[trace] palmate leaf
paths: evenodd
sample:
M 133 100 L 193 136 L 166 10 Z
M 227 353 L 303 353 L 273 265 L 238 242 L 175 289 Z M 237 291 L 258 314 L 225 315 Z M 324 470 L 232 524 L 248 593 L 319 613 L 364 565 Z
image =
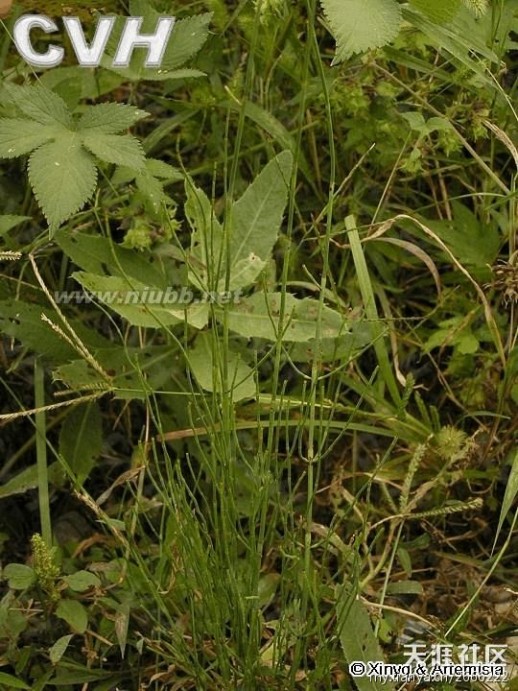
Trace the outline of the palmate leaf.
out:
M 54 138 L 60 128 L 52 125 L 43 125 L 31 119 L 15 118 L 0 118 L 0 157 L 5 158 L 13 158 L 30 153 L 31 151 Z
M 88 107 L 79 119 L 77 125 L 79 130 L 84 131 L 94 131 L 98 133 L 111 134 L 116 134 L 130 127 L 140 120 L 148 116 L 147 112 L 130 105 L 115 103 L 102 103 L 97 105 Z
M 394 39 L 399 31 L 401 20 L 401 9 L 396 0 L 321 0 L 323 9 L 331 30 L 336 40 L 336 53 L 334 63 L 340 62 L 354 54 L 385 45 Z
M 72 132 L 64 132 L 59 140 L 42 145 L 32 153 L 29 159 L 29 179 L 37 199 L 48 222 L 51 235 L 53 235 L 61 223 L 79 210 L 90 198 L 94 192 L 97 180 L 97 170 L 94 159 L 81 145 L 78 135 Z
M 85 132 L 80 132 L 81 143 L 92 153 L 98 158 L 106 162 L 129 167 L 136 170 L 140 170 L 145 165 L 145 155 L 141 143 L 134 137 L 130 135 L 120 135 L 103 133 L 96 130 L 90 130 Z

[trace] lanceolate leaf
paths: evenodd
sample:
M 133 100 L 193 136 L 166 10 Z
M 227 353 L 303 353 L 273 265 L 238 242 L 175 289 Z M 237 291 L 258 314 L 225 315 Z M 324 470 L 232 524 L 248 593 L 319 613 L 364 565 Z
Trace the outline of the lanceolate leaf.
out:
M 37 199 L 49 224 L 51 235 L 55 232 L 61 223 L 79 210 L 93 194 L 97 179 L 97 170 L 94 160 L 91 155 L 82 148 L 78 136 L 72 132 L 64 133 L 58 141 L 45 144 L 32 153 L 29 160 L 29 178 Z
M 102 133 L 97 130 L 93 130 L 80 133 L 82 144 L 98 158 L 109 163 L 114 163 L 118 165 L 123 165 L 138 170 L 144 166 L 145 160 L 145 156 L 140 142 L 135 138 L 129 135 L 119 135 Z
M 321 0 L 326 17 L 337 44 L 335 62 L 339 62 L 356 53 L 383 46 L 393 40 L 398 34 L 401 21 L 401 10 L 396 0 Z

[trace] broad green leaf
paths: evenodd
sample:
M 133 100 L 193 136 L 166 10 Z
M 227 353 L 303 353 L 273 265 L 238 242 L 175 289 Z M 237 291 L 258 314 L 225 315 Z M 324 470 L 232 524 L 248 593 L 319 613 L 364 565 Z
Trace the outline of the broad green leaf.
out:
M 92 195 L 95 189 L 97 178 L 97 171 L 93 157 L 81 147 L 78 137 L 73 133 L 64 133 L 58 141 L 45 144 L 32 153 L 29 160 L 29 179 L 37 199 L 49 224 L 51 235 L 55 232 L 61 223 L 82 208 L 86 202 Z
M 337 590 L 337 600 L 336 604 L 337 616 L 337 632 L 347 663 L 358 662 L 366 662 L 384 661 L 384 655 L 374 634 L 369 615 L 365 607 L 357 597 L 354 590 L 346 585 Z M 393 683 L 388 681 L 382 682 L 374 677 L 360 676 L 353 679 L 359 691 L 391 691 L 395 688 Z
M 445 51 L 449 53 L 471 71 L 475 73 L 479 81 L 492 89 L 496 88 L 494 82 L 487 74 L 487 66 L 478 59 L 478 55 L 494 63 L 499 63 L 498 56 L 487 47 L 484 37 L 478 36 L 478 23 L 473 15 L 464 8 L 461 8 L 452 21 L 446 25 L 438 24 L 407 4 L 401 6 L 404 19 L 414 26 L 430 39 L 431 43 L 441 51 Z
M 24 590 L 32 586 L 36 581 L 36 573 L 32 568 L 24 564 L 16 563 L 11 563 L 6 565 L 2 572 L 2 578 L 7 580 L 10 588 L 14 590 Z
M 134 137 L 130 135 L 120 135 L 103 133 L 96 130 L 86 130 L 79 133 L 83 145 L 98 158 L 106 162 L 125 166 L 139 170 L 144 166 L 145 158 L 141 143 Z
M 116 134 L 130 127 L 140 120 L 148 116 L 148 113 L 133 106 L 119 103 L 102 103 L 94 106 L 89 106 L 81 116 L 77 124 L 78 129 L 82 131 L 89 130 L 105 134 Z
M 73 630 L 78 633 L 84 633 L 88 624 L 88 616 L 87 611 L 83 605 L 77 600 L 65 599 L 61 599 L 58 604 L 56 610 L 56 616 L 66 621 Z
M 0 236 L 4 235 L 10 231 L 13 228 L 27 220 L 31 220 L 31 216 L 9 215 L 0 215 Z
M 135 181 L 139 191 L 149 206 L 152 213 L 156 215 L 167 201 L 168 198 L 164 191 L 162 182 L 151 174 L 146 170 L 145 170 L 136 176 Z
M 121 247 L 108 238 L 84 233 L 71 233 L 61 229 L 54 238 L 62 250 L 75 264 L 88 273 L 97 274 L 104 274 L 107 263 L 113 275 L 126 276 L 147 284 L 163 288 L 167 288 L 167 280 L 164 272 L 157 263 L 152 263 L 149 255 L 137 252 Z
M 493 546 L 493 551 L 502 528 L 504 521 L 511 509 L 518 493 L 518 449 L 515 449 L 511 454 L 510 458 L 511 464 L 511 469 L 507 480 L 504 497 L 502 502 L 498 525 L 495 536 Z
M 372 344 L 373 340 L 372 329 L 366 320 L 350 322 L 349 325 L 351 331 L 333 339 L 312 339 L 305 343 L 295 343 L 290 347 L 289 352 L 290 359 L 295 362 L 311 362 L 315 360 L 326 362 L 351 359 L 361 350 Z
M 179 20 L 175 24 L 171 39 L 165 53 L 161 69 L 167 72 L 174 70 L 182 65 L 199 51 L 206 41 L 209 34 L 209 27 L 212 17 L 212 13 L 206 13 Z
M 94 390 L 111 390 L 116 397 L 129 400 L 134 399 L 144 399 L 151 393 L 160 389 L 170 380 L 173 370 L 171 366 L 172 355 L 173 351 L 169 346 L 149 346 L 145 348 L 110 348 L 96 351 L 96 357 L 104 369 L 113 372 L 112 378 L 109 383 L 82 359 L 77 359 L 60 366 L 53 371 L 54 379 L 62 381 L 70 390 L 78 392 Z
M 457 201 L 452 201 L 453 221 L 425 221 L 427 225 L 441 238 L 455 256 L 463 263 L 480 269 L 484 269 L 488 272 L 487 266 L 493 264 L 497 256 L 500 245 L 500 235 L 496 222 L 488 223 L 481 223 L 473 212 L 465 205 Z
M 132 279 L 131 283 L 124 278 L 113 276 L 100 276 L 83 272 L 76 272 L 72 275 L 82 286 L 95 295 L 97 299 L 125 318 L 131 325 L 138 326 L 156 328 L 169 325 L 183 324 L 185 320 L 195 328 L 200 329 L 206 326 L 208 319 L 208 305 L 204 304 L 181 305 L 177 301 L 167 304 L 167 296 L 164 297 L 163 304 L 153 303 L 154 298 L 149 297 L 152 291 L 159 289 L 152 288 Z
M 9 674 L 0 671 L 0 686 L 3 686 L 7 689 L 20 689 L 30 691 L 32 687 L 27 684 L 21 680 Z
M 269 162 L 240 198 L 232 207 L 232 229 L 230 245 L 231 261 L 232 268 L 242 260 L 248 259 L 252 253 L 264 261 L 270 257 L 274 245 L 278 237 L 283 214 L 286 206 L 293 162 L 293 155 L 288 151 L 284 151 Z
M 102 420 L 98 405 L 94 401 L 87 404 L 74 407 L 67 416 L 61 428 L 59 443 L 59 451 L 71 469 L 75 474 L 78 481 L 81 485 L 89 475 L 102 449 L 103 442 L 102 427 Z
M 196 54 L 207 40 L 209 33 L 209 24 L 213 13 L 206 13 L 176 21 L 169 41 L 164 54 L 160 68 L 149 68 L 144 65 L 146 51 L 141 49 L 135 52 L 128 67 L 121 68 L 113 66 L 112 62 L 120 37 L 123 25 L 122 21 L 118 21 L 110 37 L 105 57 L 101 61 L 102 66 L 121 75 L 126 79 L 133 81 L 148 80 L 156 80 L 161 81 L 176 77 L 175 70 Z M 158 18 L 162 16 L 144 0 L 131 0 L 130 5 L 130 12 L 132 16 L 142 16 L 144 20 L 142 28 L 143 33 L 155 31 Z M 199 76 L 198 72 L 188 76 Z
M 335 338 L 346 332 L 345 321 L 339 313 L 327 307 L 322 307 L 319 333 L 317 333 L 317 322 L 320 306 L 318 301 L 310 298 L 300 299 L 288 294 L 285 297 L 284 322 L 280 321 L 281 293 L 264 294 L 257 293 L 248 298 L 244 298 L 238 303 L 227 308 L 227 319 L 228 327 L 233 331 L 248 338 L 255 337 L 276 341 L 278 337 L 282 336 L 282 340 L 288 342 L 305 342 L 318 337 L 324 339 Z
M 392 41 L 398 34 L 401 21 L 401 10 L 396 0 L 321 0 L 325 15 L 336 41 L 336 54 L 334 62 L 340 62 L 354 54 L 382 46 Z
M 411 5 L 412 5 L 436 23 L 446 23 L 453 19 L 458 12 L 461 6 L 461 0 L 409 0 Z
M 184 179 L 184 174 L 177 168 L 158 159 L 147 158 L 146 161 L 146 168 L 151 175 L 162 180 L 179 181 Z
M 207 391 L 216 391 L 222 395 L 229 396 L 235 401 L 255 397 L 256 389 L 253 370 L 235 353 L 230 350 L 223 350 L 220 357 L 226 359 L 228 378 L 226 382 L 221 381 L 224 371 L 223 362 L 214 362 L 213 345 L 213 338 L 210 334 L 202 333 L 197 337 L 194 348 L 189 350 L 187 354 L 189 365 L 199 385 Z
M 187 201 L 185 211 L 194 229 L 191 242 L 191 256 L 198 261 L 191 263 L 189 280 L 202 290 L 215 290 L 221 292 L 225 289 L 227 268 L 230 275 L 229 291 L 251 285 L 266 265 L 278 236 L 283 214 L 287 201 L 293 158 L 289 151 L 284 151 L 269 162 L 232 208 L 232 227 L 230 243 L 230 257 L 228 261 L 223 228 L 216 218 L 209 200 L 203 191 L 193 186 L 190 181 L 186 181 Z
M 100 578 L 93 573 L 85 570 L 80 570 L 70 575 L 63 577 L 63 580 L 72 591 L 79 592 L 83 592 L 93 587 L 99 587 L 101 584 Z
M 36 465 L 26 468 L 0 486 L 0 499 L 24 493 L 30 490 L 37 488 L 38 484 L 38 469 Z M 48 470 L 49 482 L 54 485 L 63 483 L 64 477 L 64 471 L 58 460 L 50 465 Z
M 29 153 L 57 136 L 60 128 L 53 125 L 43 125 L 33 120 L 26 119 L 0 118 L 0 157 L 9 159 L 24 155 Z
M 62 98 L 49 89 L 39 85 L 33 86 L 21 86 L 10 84 L 4 84 L 4 86 L 9 98 L 24 115 L 41 124 L 46 125 L 56 125 L 56 122 L 69 129 L 72 125 L 72 117 L 69 110 Z
M 202 291 L 206 291 L 217 285 L 221 275 L 225 271 L 223 227 L 217 219 L 213 210 L 212 205 L 204 191 L 196 187 L 191 180 L 187 178 L 185 185 L 187 200 L 184 206 L 185 212 L 193 230 L 191 238 L 191 257 L 189 275 L 189 281 Z
M 19 300 L 6 299 L 0 302 L 0 332 L 6 335 L 17 339 L 25 346 L 55 362 L 62 362 L 78 356 L 76 351 L 47 324 L 42 319 L 42 313 L 55 323 L 61 324 L 53 310 Z M 110 346 L 109 342 L 94 330 L 85 326 L 80 320 L 68 319 L 69 322 L 78 336 L 86 346 L 93 349 Z
M 69 644 L 74 634 L 69 634 L 59 638 L 51 647 L 49 650 L 49 658 L 52 664 L 55 665 L 61 660 L 68 647 Z

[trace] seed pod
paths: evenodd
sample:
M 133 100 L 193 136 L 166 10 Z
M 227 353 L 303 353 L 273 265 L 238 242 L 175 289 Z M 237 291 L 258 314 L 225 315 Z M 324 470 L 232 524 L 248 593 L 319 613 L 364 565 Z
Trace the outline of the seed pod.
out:
M 0 19 L 6 17 L 9 13 L 11 9 L 12 4 L 12 0 L 0 0 Z

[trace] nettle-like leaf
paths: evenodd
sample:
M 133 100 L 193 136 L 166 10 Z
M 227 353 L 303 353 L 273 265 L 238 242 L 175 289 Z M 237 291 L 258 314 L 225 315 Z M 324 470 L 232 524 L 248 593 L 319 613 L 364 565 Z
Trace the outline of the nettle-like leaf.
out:
M 132 106 L 115 104 L 103 104 L 87 107 L 79 117 L 74 117 L 61 97 L 45 87 L 5 85 L 5 94 L 21 117 L 0 118 L 0 157 L 9 158 L 30 154 L 28 166 L 29 179 L 38 202 L 48 222 L 51 237 L 60 225 L 83 207 L 93 194 L 97 183 L 97 160 L 128 167 L 137 172 L 145 168 L 145 156 L 140 142 L 129 134 L 117 134 L 148 114 Z
M 113 67 L 113 57 L 116 53 L 120 38 L 126 18 L 118 18 L 107 45 L 106 53 L 101 62 L 103 67 L 118 74 L 131 81 L 150 80 L 160 81 L 169 79 L 192 78 L 204 76 L 202 71 L 191 69 L 178 69 L 197 53 L 207 40 L 212 13 L 206 13 L 175 21 L 171 36 L 164 53 L 160 67 L 146 67 L 145 61 L 147 53 L 145 49 L 136 50 L 128 67 Z M 130 0 L 130 15 L 143 17 L 142 33 L 153 32 L 161 15 L 145 0 Z
M 331 30 L 336 40 L 336 53 L 334 63 L 340 62 L 354 54 L 385 45 L 394 39 L 398 34 L 401 22 L 401 10 L 396 0 L 321 0 L 323 9 Z
M 401 5 L 395 0 L 320 0 L 331 31 L 336 40 L 336 51 L 334 63 L 340 62 L 354 54 L 383 46 L 389 43 L 398 35 L 403 17 L 421 30 L 420 20 L 414 21 L 410 11 L 413 7 L 423 19 L 427 18 L 436 25 L 447 24 L 456 18 L 463 4 L 478 18 L 487 11 L 489 5 L 488 0 L 409 0 L 409 4 Z
M 77 212 L 92 195 L 95 189 L 97 180 L 97 170 L 94 158 L 83 149 L 77 135 L 71 132 L 64 131 L 59 140 L 47 143 L 35 150 L 29 160 L 29 179 L 37 200 L 42 209 L 49 224 L 51 231 L 58 228 L 61 223 Z

